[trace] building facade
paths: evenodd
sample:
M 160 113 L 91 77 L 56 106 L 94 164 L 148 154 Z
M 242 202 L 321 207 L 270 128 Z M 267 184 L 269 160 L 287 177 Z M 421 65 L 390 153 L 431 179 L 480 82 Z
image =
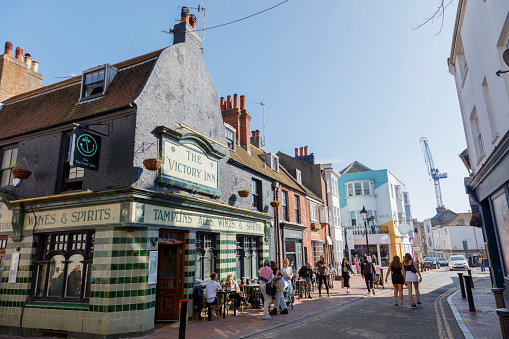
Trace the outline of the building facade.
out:
M 480 2 L 459 0 L 450 56 L 448 60 L 449 71 L 454 76 L 468 150 L 460 154 L 471 175 L 465 179 L 465 186 L 469 195 L 480 208 L 483 231 L 487 244 L 492 282 L 495 287 L 507 289 L 509 278 L 509 250 L 507 246 L 509 242 L 509 158 L 508 154 L 509 142 L 509 77 L 503 74 L 509 69 L 509 30 L 509 2 L 501 0 Z
M 339 273 L 339 268 L 345 255 L 345 235 L 344 228 L 341 221 L 339 189 L 338 188 L 338 181 L 340 174 L 334 169 L 332 164 L 323 164 L 323 171 L 327 185 L 327 200 L 329 211 L 329 222 L 333 244 L 334 262 L 336 268 Z

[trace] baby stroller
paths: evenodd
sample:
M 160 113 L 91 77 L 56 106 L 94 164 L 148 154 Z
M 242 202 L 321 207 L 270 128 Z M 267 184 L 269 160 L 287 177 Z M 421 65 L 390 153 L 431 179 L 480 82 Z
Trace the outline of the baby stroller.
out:
M 292 282 L 291 280 L 286 282 L 283 292 L 284 299 L 287 305 L 287 307 L 290 307 L 291 306 L 292 311 L 294 307 L 295 297 L 295 293 Z

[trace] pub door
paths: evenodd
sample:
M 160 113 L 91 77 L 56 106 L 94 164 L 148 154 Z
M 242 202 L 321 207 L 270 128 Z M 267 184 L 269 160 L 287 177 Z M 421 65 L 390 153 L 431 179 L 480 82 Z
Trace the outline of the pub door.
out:
M 179 301 L 183 296 L 184 254 L 184 244 L 178 244 L 179 242 L 172 244 L 164 244 L 160 241 L 158 252 L 158 274 L 157 287 L 156 310 L 156 321 L 179 321 Z

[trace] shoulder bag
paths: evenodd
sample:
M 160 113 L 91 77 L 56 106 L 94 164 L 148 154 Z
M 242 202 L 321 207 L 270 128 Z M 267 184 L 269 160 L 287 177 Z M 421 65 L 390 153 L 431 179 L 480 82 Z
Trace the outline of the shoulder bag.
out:
M 275 285 L 271 283 L 267 283 L 265 288 L 266 290 L 266 294 L 270 296 L 275 296 L 277 291 L 276 292 L 276 287 Z

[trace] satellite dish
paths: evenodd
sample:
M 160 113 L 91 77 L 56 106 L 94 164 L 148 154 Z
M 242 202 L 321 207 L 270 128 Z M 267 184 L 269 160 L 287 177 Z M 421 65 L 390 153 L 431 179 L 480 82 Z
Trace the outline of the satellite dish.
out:
M 407 234 L 411 231 L 411 229 L 409 225 L 405 223 L 403 223 L 399 225 L 398 229 L 399 233 L 406 235 Z
M 509 49 L 506 49 L 503 53 L 503 59 L 508 66 L 509 66 Z

